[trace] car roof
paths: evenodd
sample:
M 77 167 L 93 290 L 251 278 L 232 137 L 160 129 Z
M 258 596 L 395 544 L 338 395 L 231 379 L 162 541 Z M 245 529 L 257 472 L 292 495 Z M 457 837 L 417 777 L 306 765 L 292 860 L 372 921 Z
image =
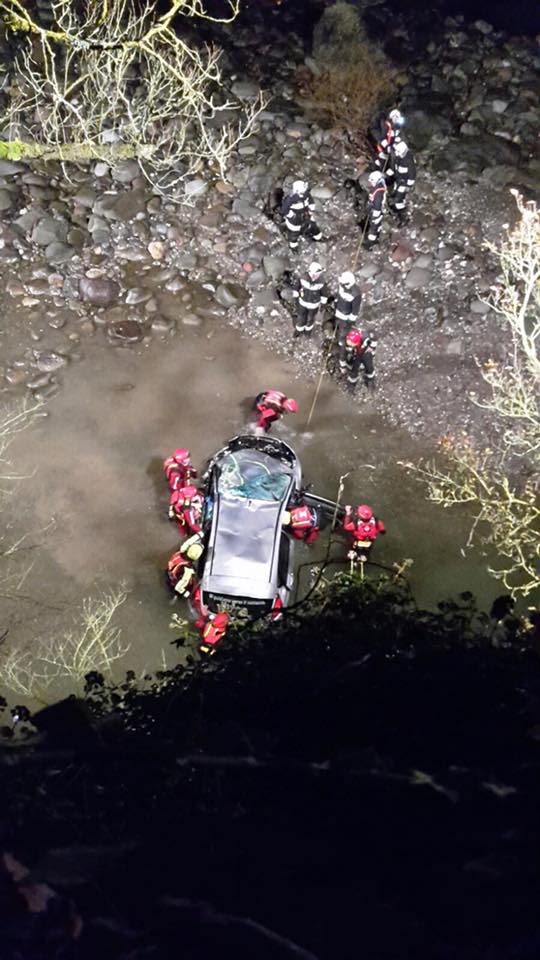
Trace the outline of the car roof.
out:
M 205 567 L 203 588 L 207 591 L 241 596 L 265 598 L 275 595 L 277 564 L 283 512 L 286 507 L 286 498 L 279 501 L 250 500 L 221 494 L 215 505 L 216 514 L 213 519 L 215 535 Z

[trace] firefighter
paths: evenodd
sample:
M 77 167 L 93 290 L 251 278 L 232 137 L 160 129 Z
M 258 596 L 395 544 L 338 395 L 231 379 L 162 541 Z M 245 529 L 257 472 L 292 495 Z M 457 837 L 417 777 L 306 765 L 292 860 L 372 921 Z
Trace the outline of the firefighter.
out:
M 374 171 L 368 175 L 368 183 L 370 188 L 366 216 L 363 226 L 363 230 L 364 236 L 363 245 L 365 249 L 370 249 L 378 242 L 384 214 L 386 207 L 386 198 L 387 190 L 385 178 L 382 172 L 378 171 Z
M 416 164 L 413 156 L 405 141 L 399 141 L 394 148 L 394 161 L 393 165 L 394 173 L 394 187 L 391 199 L 391 211 L 396 214 L 399 226 L 405 225 L 409 220 L 406 212 L 407 196 L 409 192 L 414 187 L 416 178 Z
M 375 541 L 379 534 L 385 534 L 386 530 L 383 521 L 375 517 L 372 508 L 366 504 L 361 504 L 355 508 L 354 513 L 351 505 L 346 505 L 343 523 L 343 528 L 350 537 L 352 541 L 351 549 L 348 555 L 351 559 L 366 562 Z
M 342 373 L 347 372 L 347 383 L 352 393 L 358 383 L 360 367 L 363 367 L 365 384 L 368 388 L 373 385 L 375 376 L 373 358 L 377 345 L 376 338 L 372 335 L 364 336 L 358 328 L 352 328 L 347 335 L 340 355 L 339 364 Z
M 188 539 L 169 559 L 167 569 L 167 574 L 170 585 L 178 595 L 187 598 L 193 594 L 197 586 L 197 581 L 193 564 L 200 559 L 203 549 L 200 536 L 196 534 Z
M 224 636 L 228 627 L 230 618 L 226 612 L 219 612 L 217 613 L 210 613 L 203 619 L 196 622 L 196 626 L 200 629 L 201 643 L 199 652 L 212 655 L 215 651 L 215 648 L 217 644 Z
M 301 236 L 317 241 L 322 241 L 322 234 L 318 226 L 313 219 L 312 215 L 315 205 L 309 189 L 309 185 L 306 181 L 298 180 L 292 184 L 292 193 L 284 198 L 281 207 L 281 213 L 283 217 L 290 250 L 297 250 Z
M 362 295 L 352 272 L 346 271 L 338 277 L 338 290 L 334 308 L 334 320 L 338 345 L 341 349 L 344 345 L 347 333 L 357 323 L 362 301 Z
M 313 262 L 308 266 L 307 274 L 301 277 L 293 286 L 293 297 L 298 299 L 297 313 L 295 323 L 294 336 L 298 337 L 302 332 L 311 335 L 315 322 L 315 316 L 320 307 L 328 302 L 329 292 L 326 284 L 322 278 L 323 272 L 322 266 L 318 262 Z
M 319 516 L 317 510 L 304 504 L 300 504 L 285 512 L 283 519 L 283 524 L 290 527 L 292 535 L 295 539 L 302 540 L 307 544 L 312 544 L 317 540 L 320 531 L 319 524 Z
M 288 397 L 280 391 L 270 390 L 261 393 L 256 397 L 255 406 L 260 415 L 255 425 L 257 431 L 268 432 L 272 423 L 278 420 L 285 413 L 296 413 L 298 408 L 297 402 L 293 399 Z
M 200 521 L 204 499 L 195 486 L 189 484 L 178 488 L 172 492 L 169 503 L 169 518 L 176 520 L 182 533 L 189 531 L 194 534 L 201 532 Z
M 190 452 L 185 448 L 177 448 L 172 455 L 164 460 L 163 466 L 167 480 L 172 491 L 188 484 L 198 475 L 192 465 Z
M 376 155 L 375 164 L 382 172 L 391 165 L 392 150 L 401 138 L 401 131 L 405 123 L 405 118 L 398 109 L 392 109 L 387 117 L 380 113 L 370 128 L 370 132 L 375 142 Z

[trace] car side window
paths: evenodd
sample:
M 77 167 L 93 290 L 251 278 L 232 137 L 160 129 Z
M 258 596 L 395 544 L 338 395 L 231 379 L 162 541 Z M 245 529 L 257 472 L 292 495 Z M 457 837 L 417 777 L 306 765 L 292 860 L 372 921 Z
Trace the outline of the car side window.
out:
M 290 539 L 287 533 L 283 532 L 280 539 L 278 565 L 278 586 L 287 586 L 287 577 L 289 568 L 290 552 Z

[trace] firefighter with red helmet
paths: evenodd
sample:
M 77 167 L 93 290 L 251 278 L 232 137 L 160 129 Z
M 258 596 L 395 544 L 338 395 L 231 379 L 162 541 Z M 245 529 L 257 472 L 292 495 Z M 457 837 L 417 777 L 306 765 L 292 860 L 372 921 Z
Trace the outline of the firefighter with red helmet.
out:
M 259 394 L 255 400 L 255 407 L 260 415 L 256 423 L 256 430 L 266 432 L 270 429 L 271 424 L 280 419 L 281 416 L 286 413 L 296 413 L 298 409 L 296 400 L 289 398 L 282 392 L 275 390 L 269 390 Z
M 378 536 L 386 533 L 384 522 L 375 516 L 371 507 L 366 504 L 362 504 L 353 509 L 351 505 L 345 506 L 345 515 L 343 521 L 343 528 L 353 541 L 349 555 L 353 559 L 357 559 L 364 562 L 367 560 L 374 543 Z
M 196 622 L 196 626 L 200 629 L 201 643 L 200 648 L 200 652 L 212 655 L 215 651 L 216 645 L 224 636 L 229 625 L 230 617 L 226 612 L 219 612 L 217 613 L 210 613 Z
M 194 565 L 200 558 L 203 552 L 203 545 L 199 534 L 194 534 L 183 543 L 179 550 L 172 554 L 168 562 L 167 573 L 169 583 L 175 593 L 184 598 L 193 596 L 197 588 L 197 580 Z
M 200 520 L 204 502 L 204 498 L 193 484 L 188 484 L 173 491 L 170 497 L 169 504 L 169 518 L 177 521 L 181 532 L 190 532 L 196 534 L 201 532 Z
M 317 540 L 320 531 L 319 524 L 319 516 L 317 510 L 304 504 L 300 504 L 291 508 L 284 513 L 283 524 L 290 527 L 291 533 L 295 539 L 302 540 L 307 544 L 312 544 Z
M 172 491 L 176 490 L 180 487 L 190 484 L 192 479 L 196 478 L 197 474 L 196 470 L 192 467 L 190 451 L 185 448 L 177 448 L 172 455 L 164 460 L 163 466 L 167 481 Z
M 375 376 L 373 359 L 377 345 L 377 339 L 372 335 L 364 335 L 358 328 L 353 328 L 347 334 L 340 354 L 339 365 L 342 373 L 347 373 L 347 381 L 348 387 L 353 393 L 358 382 L 360 369 L 362 366 L 364 375 L 364 382 L 368 388 L 373 386 Z

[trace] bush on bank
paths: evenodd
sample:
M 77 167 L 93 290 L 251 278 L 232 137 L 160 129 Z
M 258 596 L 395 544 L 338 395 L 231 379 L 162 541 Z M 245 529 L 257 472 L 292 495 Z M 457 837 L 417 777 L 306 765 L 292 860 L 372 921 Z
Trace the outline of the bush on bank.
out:
M 239 958 L 394 958 L 398 956 L 481 958 L 531 957 L 540 932 L 535 901 L 538 890 L 535 845 L 540 765 L 537 726 L 540 689 L 536 656 L 516 619 L 498 647 L 492 647 L 493 626 L 467 593 L 433 613 L 418 610 L 405 584 L 363 583 L 343 575 L 282 623 L 232 636 L 213 661 L 180 667 L 142 691 L 133 680 L 112 688 L 89 676 L 86 703 L 65 702 L 34 717 L 36 733 L 23 747 L 7 742 L 2 751 L 3 845 L 19 863 L 31 869 L 30 879 L 56 890 L 55 914 L 20 911 L 1 956 L 11 959 L 26 936 L 25 957 L 130 958 L 182 956 L 188 960 L 219 954 Z M 49 952 L 36 945 L 38 924 L 48 922 Z M 0 911 L 19 889 L 8 871 Z

